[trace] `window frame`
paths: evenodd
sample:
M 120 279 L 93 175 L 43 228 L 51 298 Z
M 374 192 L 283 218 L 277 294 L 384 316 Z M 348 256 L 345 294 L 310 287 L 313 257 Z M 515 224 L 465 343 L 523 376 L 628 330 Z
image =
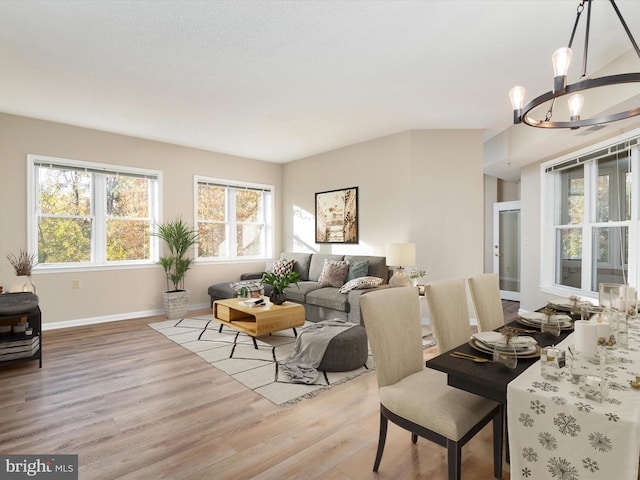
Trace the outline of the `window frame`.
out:
M 265 229 L 263 252 L 258 255 L 236 256 L 238 255 L 214 256 L 203 257 L 199 255 L 198 245 L 194 246 L 195 261 L 199 263 L 223 263 L 244 262 L 269 259 L 273 257 L 275 209 L 275 189 L 274 185 L 263 184 L 218 178 L 194 174 L 193 183 L 194 228 L 199 232 L 199 217 L 198 192 L 200 183 L 218 186 L 225 188 L 226 207 L 224 223 L 227 237 L 230 241 L 227 252 L 236 252 L 237 238 L 237 226 L 243 224 L 263 224 Z M 258 190 L 269 196 L 263 195 L 262 213 L 263 217 L 263 222 L 237 222 L 235 218 L 235 195 L 230 194 L 236 190 Z
M 38 253 L 37 223 L 39 218 L 37 197 L 39 189 L 36 169 L 39 165 L 49 163 L 53 166 L 66 167 L 83 170 L 100 175 L 109 174 L 121 174 L 131 176 L 141 176 L 155 180 L 150 190 L 149 207 L 151 218 L 151 229 L 160 222 L 161 216 L 162 180 L 162 171 L 157 170 L 102 163 L 32 154 L 27 154 L 27 240 L 30 252 Z M 150 251 L 149 259 L 107 261 L 106 229 L 108 220 L 113 217 L 108 216 L 104 202 L 104 182 L 92 182 L 91 193 L 91 211 L 90 215 L 94 220 L 94 226 L 91 239 L 91 262 L 78 262 L 43 264 L 36 263 L 33 273 L 54 273 L 76 271 L 93 271 L 147 267 L 151 265 L 156 265 L 159 253 L 159 243 L 156 239 L 152 238 L 149 245 Z
M 636 285 L 640 274 L 638 261 L 640 206 L 640 128 L 541 164 L 540 168 L 541 182 L 540 193 L 541 221 L 540 284 L 543 292 L 561 296 L 578 295 L 587 298 L 597 299 L 599 293 L 591 290 L 593 275 L 594 261 L 593 235 L 597 228 L 606 227 L 612 228 L 628 226 L 629 243 L 628 247 L 627 284 Z M 631 170 L 631 215 L 629 220 L 602 222 L 596 222 L 596 196 L 599 171 L 597 163 L 607 148 L 610 155 L 620 151 L 620 145 L 628 145 L 629 159 Z M 556 236 L 559 229 L 580 227 L 582 231 L 581 289 L 558 284 L 556 280 L 556 267 L 561 255 L 557 249 Z M 584 217 L 580 224 L 561 224 L 561 209 L 556 207 L 557 202 L 566 202 L 562 189 L 560 172 L 569 166 L 579 164 L 584 165 L 585 202 L 584 207 Z

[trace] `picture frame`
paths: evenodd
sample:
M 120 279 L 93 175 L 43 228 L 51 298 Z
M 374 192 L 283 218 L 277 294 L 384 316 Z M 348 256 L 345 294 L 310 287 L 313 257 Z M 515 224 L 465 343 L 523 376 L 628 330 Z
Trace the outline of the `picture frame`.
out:
M 316 243 L 327 243 L 356 244 L 359 242 L 358 235 L 358 186 L 315 193 L 315 239 Z

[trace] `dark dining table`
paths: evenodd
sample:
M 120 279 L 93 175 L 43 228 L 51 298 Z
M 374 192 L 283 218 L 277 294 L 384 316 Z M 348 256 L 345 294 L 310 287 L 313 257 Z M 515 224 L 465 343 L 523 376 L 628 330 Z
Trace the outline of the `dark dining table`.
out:
M 488 362 L 480 364 L 470 360 L 449 356 L 455 351 L 461 352 L 479 357 L 490 359 L 492 354 L 481 352 L 473 348 L 469 343 L 464 343 L 425 362 L 427 367 L 447 373 L 448 385 L 506 404 L 508 383 L 517 377 L 524 371 L 539 360 L 539 357 L 529 358 L 518 358 L 516 369 L 509 369 L 503 366 Z M 562 330 L 559 337 L 553 336 L 537 331 L 533 333 L 525 333 L 519 332 L 519 335 L 527 335 L 533 337 L 541 347 L 556 345 L 569 335 L 573 330 Z M 525 326 L 514 320 L 506 325 L 520 329 L 535 330 L 535 328 Z

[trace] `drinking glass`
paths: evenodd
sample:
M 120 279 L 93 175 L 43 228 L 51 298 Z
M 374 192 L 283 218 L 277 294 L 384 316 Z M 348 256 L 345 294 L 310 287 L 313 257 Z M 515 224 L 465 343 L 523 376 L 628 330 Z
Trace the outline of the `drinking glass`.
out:
M 542 321 L 541 326 L 541 332 L 556 337 L 560 335 L 561 331 L 560 321 L 552 315 L 553 316 L 548 316 Z
M 561 370 L 565 365 L 565 352 L 554 346 L 550 346 L 541 349 L 540 363 L 541 367 L 541 375 L 547 379 L 557 380 L 560 376 Z
M 493 355 L 493 359 L 494 363 L 502 365 L 507 368 L 511 369 L 515 369 L 517 365 L 517 357 L 516 348 L 514 344 L 509 343 L 504 345 L 494 346 Z

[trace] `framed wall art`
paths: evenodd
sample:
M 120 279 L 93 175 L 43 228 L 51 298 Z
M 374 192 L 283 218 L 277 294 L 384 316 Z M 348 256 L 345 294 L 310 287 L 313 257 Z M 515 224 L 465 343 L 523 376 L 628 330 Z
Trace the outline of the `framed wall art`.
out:
M 316 243 L 333 243 L 358 244 L 358 187 L 351 187 L 349 188 L 320 192 L 315 194 L 315 205 L 316 213 L 315 217 L 316 237 L 315 239 Z

